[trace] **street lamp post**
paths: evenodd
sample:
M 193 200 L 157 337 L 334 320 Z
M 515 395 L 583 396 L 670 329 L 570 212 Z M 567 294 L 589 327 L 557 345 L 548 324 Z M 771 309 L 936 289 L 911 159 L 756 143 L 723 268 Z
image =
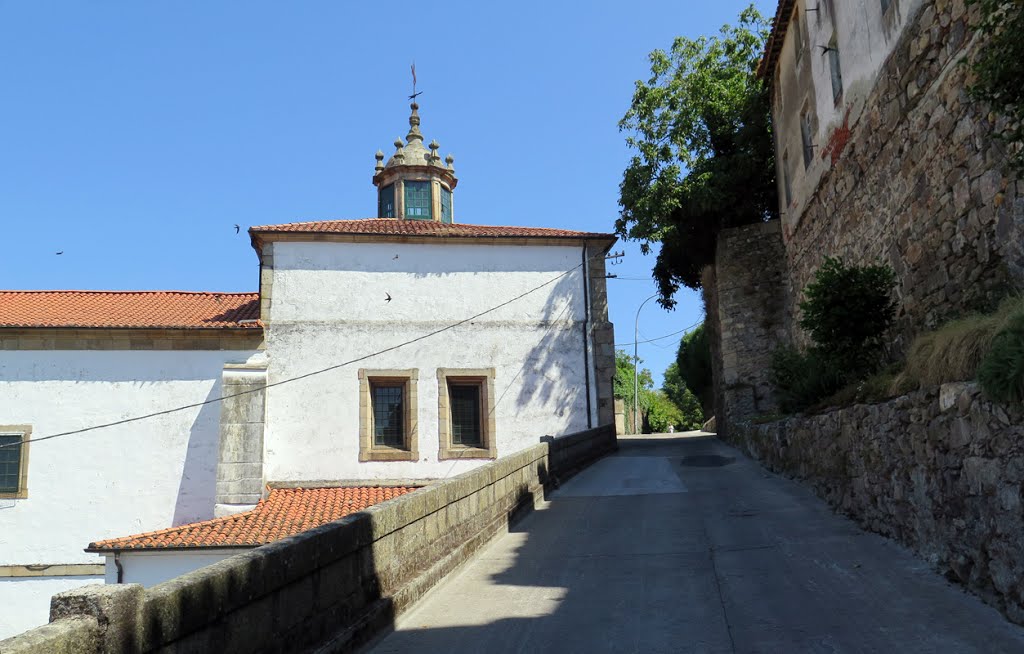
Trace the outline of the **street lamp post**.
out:
M 638 324 L 640 312 L 644 305 L 652 299 L 658 297 L 658 294 L 654 294 L 643 301 L 638 309 L 636 313 L 634 339 L 634 407 L 633 420 L 634 434 L 638 434 L 638 367 Z

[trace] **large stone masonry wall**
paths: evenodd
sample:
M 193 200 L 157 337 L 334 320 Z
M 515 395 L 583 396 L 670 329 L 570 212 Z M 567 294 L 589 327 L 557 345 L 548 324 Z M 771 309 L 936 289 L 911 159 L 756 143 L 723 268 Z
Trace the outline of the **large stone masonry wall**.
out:
M 541 500 L 546 486 L 618 447 L 612 425 L 546 441 L 471 471 L 309 531 L 245 552 L 145 590 L 139 584 L 93 585 L 53 596 L 50 624 L 0 642 L 0 653 L 13 654 L 180 652 L 257 653 L 307 651 L 352 652 L 392 625 L 396 616 L 507 526 L 511 518 Z
M 713 365 L 717 427 L 720 433 L 727 433 L 731 424 L 761 414 L 772 412 L 776 406 L 771 386 L 769 365 L 773 351 L 786 340 L 785 313 L 786 280 L 785 275 L 785 260 L 779 220 L 723 230 L 718 237 L 715 267 L 704 272 L 703 282 Z
M 866 528 L 905 543 L 952 580 L 959 581 L 1016 622 L 1024 624 L 1024 408 L 999 406 L 983 398 L 974 384 L 956 383 L 910 394 L 885 403 L 856 406 L 819 415 L 796 417 L 764 425 L 737 424 L 729 440 L 773 470 L 808 482 L 822 498 Z
M 969 18 L 978 8 L 967 11 L 963 0 L 932 0 L 911 18 L 890 58 L 882 68 L 855 124 L 843 124 L 816 151 L 822 158 L 832 158 L 832 169 L 824 175 L 797 224 L 787 226 L 786 239 L 793 293 L 787 309 L 795 317 L 802 291 L 826 254 L 859 264 L 888 263 L 898 273 L 900 306 L 895 348 L 904 349 L 913 335 L 971 309 L 988 306 L 1011 288 L 1024 286 L 1024 183 L 1007 170 L 1005 147 L 992 134 L 1003 121 L 967 95 L 971 72 L 962 60 L 978 50 Z M 793 334 L 796 342 L 805 342 L 805 335 Z

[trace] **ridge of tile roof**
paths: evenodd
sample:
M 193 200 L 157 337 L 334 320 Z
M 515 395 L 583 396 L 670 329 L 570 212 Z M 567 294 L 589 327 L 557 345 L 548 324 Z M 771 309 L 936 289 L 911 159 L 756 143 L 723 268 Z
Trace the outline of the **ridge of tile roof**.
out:
M 12 291 L 0 291 L 0 328 L 130 328 L 153 329 L 261 329 L 259 293 L 231 293 L 176 291 L 94 291 L 72 290 Z
M 616 239 L 615 235 L 610 233 L 586 232 L 554 228 L 478 225 L 459 223 L 442 223 L 430 220 L 406 220 L 395 218 L 368 218 L 364 219 L 312 221 L 250 227 L 250 235 L 282 233 L 311 233 L 440 237 L 492 238 L 531 238 Z
M 90 543 L 86 552 L 109 552 L 127 550 L 148 550 L 247 547 L 256 547 L 297 534 L 360 511 L 370 506 L 413 492 L 419 488 L 411 486 L 360 486 L 354 487 L 310 488 L 275 488 L 250 511 L 176 527 Z

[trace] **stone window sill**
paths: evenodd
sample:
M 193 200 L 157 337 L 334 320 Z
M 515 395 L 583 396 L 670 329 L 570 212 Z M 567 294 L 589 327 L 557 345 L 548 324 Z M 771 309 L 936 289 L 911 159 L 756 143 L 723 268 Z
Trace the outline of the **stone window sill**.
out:
M 439 460 L 478 459 L 496 459 L 496 453 L 493 449 L 485 448 L 463 447 L 454 447 L 450 448 L 441 448 L 439 451 Z
M 375 461 L 414 461 L 418 460 L 418 452 L 414 451 L 394 448 L 389 448 L 380 447 L 367 450 L 360 451 L 360 462 Z

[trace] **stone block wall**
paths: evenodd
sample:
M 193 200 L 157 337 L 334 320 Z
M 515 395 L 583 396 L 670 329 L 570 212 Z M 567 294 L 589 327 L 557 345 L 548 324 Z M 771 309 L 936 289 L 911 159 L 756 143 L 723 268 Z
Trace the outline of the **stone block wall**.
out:
M 225 398 L 221 404 L 219 454 L 217 469 L 215 517 L 252 509 L 262 497 L 264 486 L 263 470 L 264 446 L 265 400 L 267 379 L 266 365 L 235 364 L 226 366 L 222 374 L 222 393 Z
M 889 59 L 885 62 L 852 125 L 850 115 L 815 152 L 831 163 L 801 215 L 787 224 L 785 236 L 792 292 L 787 305 L 790 317 L 797 315 L 801 293 L 827 254 L 857 264 L 886 263 L 897 272 L 900 305 L 894 348 L 902 352 L 914 335 L 974 308 L 986 308 L 1012 288 L 1024 288 L 1024 180 L 1017 179 L 1006 166 L 1005 146 L 992 135 L 1004 122 L 967 95 L 972 73 L 965 63 L 978 49 L 970 23 L 977 8 L 968 11 L 963 0 L 934 0 L 924 3 L 909 21 Z M 806 344 L 805 334 L 794 332 L 794 341 Z
M 769 366 L 773 350 L 787 341 L 785 312 L 787 291 L 784 251 L 779 220 L 723 230 L 718 237 L 715 267 L 704 272 L 705 305 L 712 353 L 717 425 L 719 432 L 726 433 L 732 423 L 775 410 L 776 405 L 769 380 Z
M 817 415 L 795 417 L 763 425 L 736 424 L 727 440 L 761 461 L 767 468 L 807 482 L 822 498 L 866 528 L 906 544 L 951 579 L 963 584 L 1018 624 L 1024 622 L 1024 408 L 1000 406 L 984 399 L 974 384 L 956 383 L 917 392 L 876 405 L 861 405 Z
M 609 247 L 602 245 L 596 246 L 588 244 L 586 247 L 590 307 L 590 323 L 592 346 L 594 354 L 593 369 L 595 370 L 598 426 L 614 424 L 615 414 L 613 380 L 615 375 L 614 328 L 609 319 L 605 257 Z
M 614 427 L 610 425 L 568 436 L 549 439 L 528 449 L 326 525 L 235 556 L 148 589 L 135 584 L 89 586 L 53 596 L 50 624 L 0 642 L 0 652 L 15 654 L 50 654 L 64 652 L 197 652 L 248 653 L 310 651 L 346 652 L 355 650 L 392 624 L 397 615 L 507 526 L 512 517 L 537 503 L 552 477 L 560 478 L 617 448 Z

